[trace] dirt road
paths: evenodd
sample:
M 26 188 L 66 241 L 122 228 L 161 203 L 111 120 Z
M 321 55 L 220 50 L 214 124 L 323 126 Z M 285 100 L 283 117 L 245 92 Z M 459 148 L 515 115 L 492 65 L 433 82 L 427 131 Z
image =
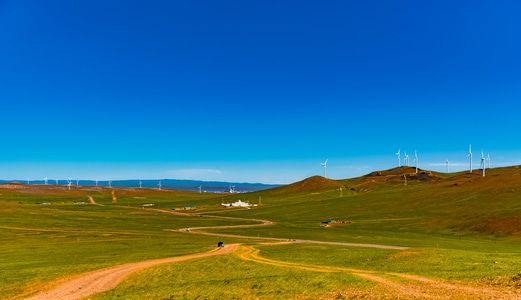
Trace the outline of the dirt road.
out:
M 241 259 L 276 266 L 302 269 L 313 272 L 347 272 L 378 284 L 381 288 L 381 294 L 375 291 L 370 294 L 359 295 L 352 291 L 336 291 L 334 298 L 341 296 L 347 298 L 358 296 L 368 297 L 372 299 L 416 299 L 521 299 L 521 293 L 513 292 L 497 287 L 468 286 L 462 284 L 407 274 L 393 273 L 384 273 L 340 267 L 324 266 L 278 261 L 259 256 L 259 250 L 251 246 L 241 246 L 239 251 L 235 251 L 240 247 L 236 243 L 204 253 L 127 264 L 113 267 L 78 275 L 71 280 L 58 279 L 53 283 L 54 287 L 29 298 L 29 300 L 58 299 L 82 299 L 94 294 L 100 293 L 114 288 L 128 276 L 132 273 L 142 269 L 156 265 L 236 252 L 236 256 Z M 409 249 L 407 247 L 367 244 L 359 244 L 305 240 L 293 240 L 274 238 L 211 233 L 204 231 L 204 229 L 217 228 L 249 227 L 273 224 L 266 220 L 252 220 L 260 223 L 258 224 L 226 226 L 186 228 L 171 231 L 180 231 L 186 233 L 264 240 L 274 242 L 273 244 L 290 243 L 312 243 L 379 248 L 402 250 Z M 92 204 L 94 200 L 90 198 Z
M 322 241 L 314 240 L 292 239 L 276 238 L 269 237 L 249 236 L 237 235 L 233 234 L 213 233 L 203 231 L 203 229 L 216 228 L 222 229 L 227 228 L 239 228 L 259 226 L 265 225 L 267 224 L 256 224 L 252 225 L 221 226 L 207 227 L 184 228 L 177 230 L 171 230 L 173 231 L 177 231 L 185 233 L 190 233 L 204 235 L 221 237 L 240 238 L 245 239 L 264 240 L 278 242 L 308 243 L 319 244 L 339 245 L 343 246 L 358 247 L 375 248 L 382 249 L 405 250 L 410 249 L 410 247 L 385 245 L 371 244 L 358 243 L 338 242 Z
M 239 251 L 235 253 L 240 259 L 276 266 L 294 268 L 315 272 L 347 272 L 376 283 L 382 287 L 380 295 L 376 290 L 363 296 L 356 294 L 350 294 L 350 292 L 336 291 L 336 296 L 330 298 L 339 299 L 363 298 L 376 299 L 521 299 L 521 292 L 513 292 L 502 288 L 471 286 L 408 274 L 394 273 L 385 273 L 341 267 L 325 266 L 279 261 L 266 258 L 259 255 L 259 250 L 251 246 L 241 246 Z
M 139 270 L 160 264 L 176 262 L 205 257 L 216 255 L 228 254 L 237 250 L 238 244 L 231 244 L 208 252 L 183 256 L 132 263 L 99 270 L 83 274 L 78 276 L 74 279 L 53 288 L 49 290 L 27 299 L 30 300 L 53 300 L 58 299 L 65 300 L 80 299 L 115 288 L 123 280 L 132 273 Z

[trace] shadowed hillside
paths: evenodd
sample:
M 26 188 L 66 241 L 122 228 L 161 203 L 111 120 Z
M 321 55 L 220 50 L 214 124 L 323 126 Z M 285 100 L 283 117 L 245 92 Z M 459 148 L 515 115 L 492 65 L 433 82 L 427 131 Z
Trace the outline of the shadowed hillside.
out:
M 325 178 L 321 176 L 313 176 L 306 179 L 284 186 L 269 190 L 275 194 L 282 194 L 307 193 L 318 192 L 323 190 L 332 189 L 337 189 L 342 186 L 341 181 L 334 180 Z

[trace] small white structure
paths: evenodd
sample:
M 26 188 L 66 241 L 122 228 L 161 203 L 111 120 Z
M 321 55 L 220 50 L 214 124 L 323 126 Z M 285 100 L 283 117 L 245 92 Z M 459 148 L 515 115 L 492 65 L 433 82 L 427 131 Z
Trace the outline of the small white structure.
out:
M 235 202 L 231 203 L 221 203 L 222 206 L 231 207 L 248 207 L 257 206 L 257 204 L 250 204 L 246 202 L 242 202 L 240 199 Z

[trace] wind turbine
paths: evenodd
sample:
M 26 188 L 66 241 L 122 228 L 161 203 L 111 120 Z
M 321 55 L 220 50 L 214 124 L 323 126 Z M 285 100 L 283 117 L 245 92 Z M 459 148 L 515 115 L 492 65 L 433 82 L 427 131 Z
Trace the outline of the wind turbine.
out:
M 76 180 L 77 186 L 79 186 L 79 179 Z
M 328 159 L 325 159 L 327 160 L 323 163 L 319 163 L 324 167 L 324 178 L 326 178 L 326 171 Z
M 202 186 L 201 185 L 197 188 L 199 188 L 199 193 L 202 193 Z
M 404 158 L 404 164 L 405 166 L 409 166 L 409 156 L 405 151 L 404 155 L 405 153 Z
M 470 162 L 470 173 L 472 173 L 472 152 L 471 145 L 469 145 L 469 151 L 468 155 Z
M 57 186 L 59 184 L 59 180 L 57 179 L 55 181 Z
M 488 163 L 488 167 L 490 170 L 490 155 L 488 152 L 487 159 Z
M 68 178 L 67 180 L 68 184 L 67 183 L 68 189 L 69 191 L 71 188 L 72 182 L 72 178 Z
M 159 181 L 158 185 L 158 189 L 161 190 L 161 181 Z
M 481 159 L 481 164 L 480 166 L 482 170 L 482 176 L 485 177 L 485 159 L 484 154 L 482 149 L 481 154 L 482 154 Z
M 45 185 L 49 184 L 48 183 L 48 179 L 46 176 L 44 179 Z
M 415 151 L 415 155 L 414 159 L 415 161 L 416 173 L 418 173 L 418 166 L 419 160 L 416 149 Z
M 446 165 L 447 173 L 450 173 L 450 169 L 449 160 L 446 160 Z
M 401 165 L 400 154 L 400 148 L 396 154 L 398 159 L 398 167 L 402 166 Z
M 108 180 L 108 186 L 110 189 L 111 185 L 111 180 Z
M 30 178 L 28 176 L 27 181 L 28 186 L 30 183 Z
M 98 186 L 98 179 L 95 180 L 95 185 Z
M 140 179 L 139 184 L 139 188 L 142 188 L 142 182 Z

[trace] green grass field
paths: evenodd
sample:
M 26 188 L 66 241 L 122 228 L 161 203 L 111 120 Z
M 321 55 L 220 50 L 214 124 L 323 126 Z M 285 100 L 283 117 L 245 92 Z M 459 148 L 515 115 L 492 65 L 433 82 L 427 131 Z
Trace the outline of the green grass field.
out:
M 464 284 L 501 288 L 506 292 L 519 292 L 521 267 L 521 169 L 514 167 L 488 170 L 487 177 L 467 173 L 441 174 L 426 172 L 415 174 L 412 168 L 401 167 L 357 178 L 336 181 L 317 177 L 274 189 L 245 194 L 211 194 L 166 190 L 77 187 L 69 191 L 66 187 L 13 184 L 0 186 L 0 232 L 2 239 L 0 246 L 0 299 L 22 299 L 47 287 L 48 282 L 89 271 L 125 263 L 204 252 L 215 248 L 218 240 L 253 247 L 266 261 L 256 258 L 249 260 L 239 254 L 248 248 L 239 248 L 239 253 L 156 266 L 136 272 L 115 289 L 88 298 L 95 299 L 241 299 L 317 299 L 379 297 L 389 292 L 379 283 L 358 276 L 350 268 L 402 282 L 406 280 L 393 278 L 393 272 Z M 309 243 L 295 243 L 263 245 L 266 241 L 257 238 L 301 239 L 326 242 L 345 242 L 412 247 L 406 250 L 398 250 Z M 248 236 L 244 238 L 209 236 L 178 231 L 183 228 L 211 227 L 203 231 L 219 234 Z M 219 203 L 239 200 L 261 204 L 250 209 L 224 208 Z M 317 266 L 343 268 L 334 272 L 316 271 Z M 274 222 L 270 225 L 242 227 L 238 225 L 259 224 L 260 219 Z M 325 227 L 320 222 L 331 219 L 338 220 L 336 224 Z M 310 266 L 314 270 L 302 269 L 297 266 Z M 188 205 L 196 209 L 185 210 Z

